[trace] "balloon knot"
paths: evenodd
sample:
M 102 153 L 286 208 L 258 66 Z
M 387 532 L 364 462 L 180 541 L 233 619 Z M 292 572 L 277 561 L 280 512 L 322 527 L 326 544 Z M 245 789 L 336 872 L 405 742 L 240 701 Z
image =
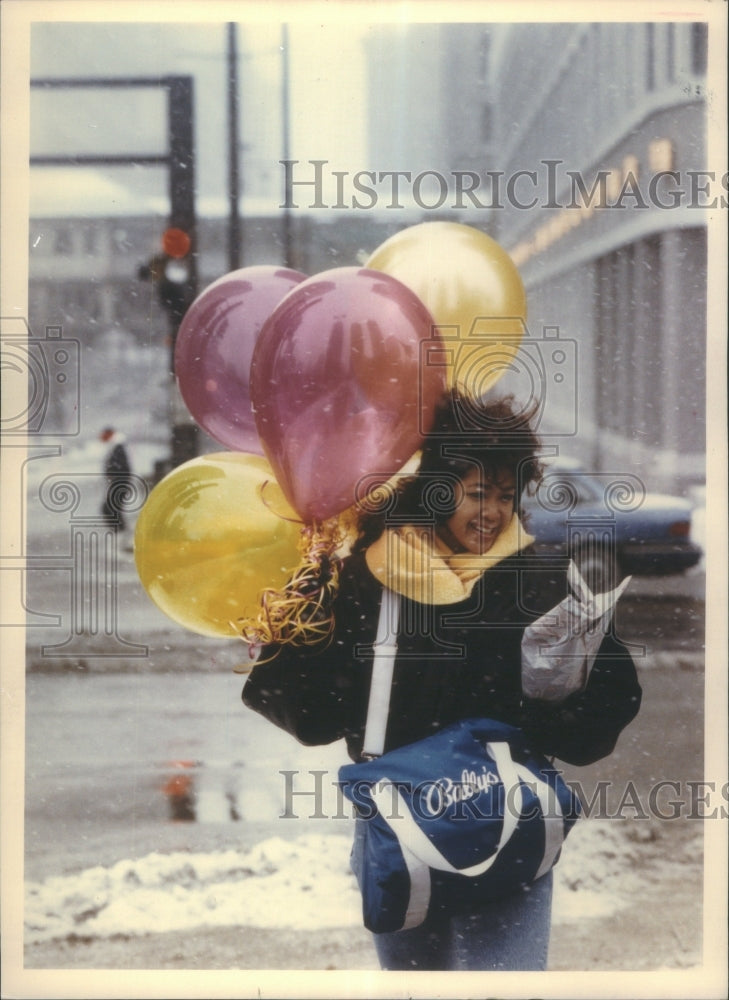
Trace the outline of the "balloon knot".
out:
M 345 532 L 338 517 L 303 526 L 299 544 L 302 560 L 283 589 L 266 588 L 261 594 L 260 610 L 256 619 L 239 619 L 238 630 L 241 638 L 251 646 L 292 644 L 302 646 L 315 645 L 330 639 L 334 626 L 332 603 L 338 589 L 341 558 L 335 553 L 345 539 Z

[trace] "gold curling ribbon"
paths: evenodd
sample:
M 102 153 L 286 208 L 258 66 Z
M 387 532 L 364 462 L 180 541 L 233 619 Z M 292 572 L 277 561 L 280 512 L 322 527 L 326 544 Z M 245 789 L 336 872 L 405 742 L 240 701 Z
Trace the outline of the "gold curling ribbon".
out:
M 337 516 L 324 521 L 303 526 L 299 544 L 302 560 L 283 589 L 267 588 L 261 592 L 259 615 L 254 619 L 241 619 L 233 625 L 243 640 L 249 644 L 252 660 L 254 647 L 271 644 L 314 645 L 331 636 L 334 624 L 331 603 L 337 591 L 341 560 L 337 552 L 347 536 L 347 527 Z M 245 673 L 252 669 L 253 664 L 235 668 L 235 672 Z

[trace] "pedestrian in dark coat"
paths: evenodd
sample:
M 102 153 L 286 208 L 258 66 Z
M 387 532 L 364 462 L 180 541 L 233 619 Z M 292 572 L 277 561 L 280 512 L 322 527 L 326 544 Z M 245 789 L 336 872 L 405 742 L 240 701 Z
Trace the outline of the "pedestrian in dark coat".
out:
M 538 752 L 581 766 L 611 754 L 620 733 L 638 712 L 641 695 L 634 664 L 623 644 L 607 633 L 584 687 L 559 702 L 530 700 L 521 691 L 521 642 L 526 626 L 565 598 L 567 559 L 537 556 L 519 511 L 520 495 L 539 481 L 538 441 L 525 414 L 509 399 L 490 404 L 467 404 L 454 392 L 445 400 L 423 448 L 418 473 L 400 482 L 381 510 L 361 513 L 358 536 L 342 566 L 332 610 L 334 623 L 332 638 L 311 646 L 265 646 L 243 689 L 243 702 L 306 744 L 325 744 L 344 738 L 350 758 L 360 760 L 380 602 L 384 586 L 400 594 L 400 614 L 385 751 L 415 742 L 456 721 L 480 715 L 520 727 Z M 551 872 L 520 893 L 461 917 L 431 917 L 420 927 L 374 936 L 383 969 L 538 969 L 545 968 L 551 915 Z
M 105 495 L 102 507 L 102 514 L 108 526 L 116 532 L 123 532 L 127 528 L 123 512 L 124 497 L 128 493 L 131 468 L 127 451 L 125 445 L 126 439 L 124 435 L 112 427 L 106 427 L 101 431 L 100 440 L 107 446 L 103 461 L 103 473 L 105 477 Z

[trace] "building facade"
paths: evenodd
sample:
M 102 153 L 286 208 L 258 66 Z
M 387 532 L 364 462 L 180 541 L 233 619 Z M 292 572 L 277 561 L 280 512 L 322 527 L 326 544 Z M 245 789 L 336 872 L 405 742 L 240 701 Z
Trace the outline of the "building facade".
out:
M 706 24 L 650 23 L 547 23 L 418 25 L 396 37 L 385 31 L 370 56 L 375 99 L 370 114 L 371 147 L 375 164 L 412 157 L 413 168 L 439 170 L 452 181 L 457 172 L 477 174 L 474 198 L 451 198 L 454 218 L 487 231 L 507 249 L 519 267 L 529 296 L 523 370 L 506 376 L 499 387 L 542 397 L 544 425 L 559 449 L 607 472 L 617 462 L 638 472 L 652 488 L 681 490 L 704 480 L 706 350 L 707 217 L 711 207 L 726 201 L 726 187 L 707 171 Z M 408 86 L 394 90 L 402 66 L 409 67 Z M 415 105 L 428 117 L 427 130 L 421 129 Z M 427 67 L 426 52 L 435 53 L 437 68 Z
M 707 217 L 723 198 L 707 168 L 706 109 L 707 42 L 705 25 L 669 23 L 505 26 L 495 33 L 489 95 L 496 114 L 496 146 L 504 182 L 518 177 L 521 184 L 502 194 L 503 209 L 494 212 L 495 234 L 517 262 L 528 290 L 530 334 L 557 326 L 561 337 L 574 343 L 577 410 L 575 444 L 598 470 L 626 463 L 652 485 L 677 489 L 704 479 L 707 309 Z M 564 413 L 555 405 L 553 418 L 572 421 L 571 398 Z

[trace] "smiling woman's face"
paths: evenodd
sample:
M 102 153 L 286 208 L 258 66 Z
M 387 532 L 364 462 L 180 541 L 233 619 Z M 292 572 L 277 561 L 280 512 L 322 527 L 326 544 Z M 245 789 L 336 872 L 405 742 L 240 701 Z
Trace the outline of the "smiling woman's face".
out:
M 455 552 L 465 552 L 480 555 L 489 551 L 499 535 L 510 523 L 515 509 L 516 485 L 514 474 L 508 469 L 498 470 L 495 479 L 486 478 L 481 469 L 475 468 L 461 480 L 456 509 L 449 519 L 437 531 L 442 541 Z

